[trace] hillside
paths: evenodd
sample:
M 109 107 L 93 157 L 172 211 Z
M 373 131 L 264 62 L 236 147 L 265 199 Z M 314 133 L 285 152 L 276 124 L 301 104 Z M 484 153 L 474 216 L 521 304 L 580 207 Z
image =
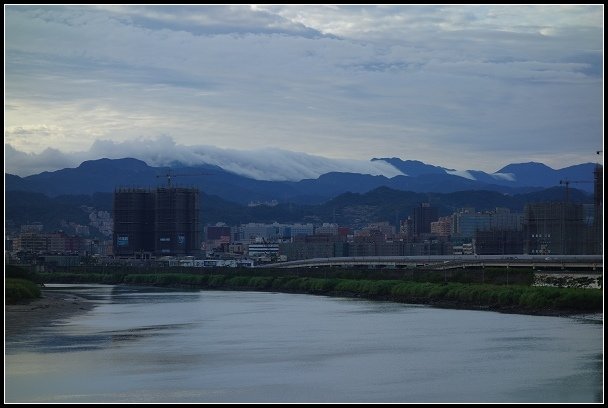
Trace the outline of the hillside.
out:
M 413 161 L 404 162 L 399 159 L 375 159 L 385 160 L 408 175 L 401 175 L 390 178 L 356 173 L 330 172 L 313 179 L 304 179 L 297 181 L 279 181 L 257 180 L 232 173 L 217 166 L 203 165 L 195 166 L 151 167 L 141 160 L 127 158 L 114 160 L 102 159 L 83 162 L 80 166 L 23 177 L 5 174 L 5 190 L 42 193 L 50 197 L 65 195 L 91 195 L 95 193 L 111 193 L 118 187 L 153 187 L 167 184 L 170 178 L 172 184 L 197 188 L 209 195 L 215 195 L 225 200 L 245 205 L 251 202 L 268 202 L 291 203 L 303 205 L 323 203 L 347 192 L 365 193 L 381 187 L 420 193 L 448 193 L 479 190 L 515 195 L 557 186 L 562 179 L 581 181 L 592 180 L 594 165 L 590 163 L 559 170 L 555 170 L 543 165 L 510 165 L 501 170 L 511 172 L 490 175 L 479 171 L 458 172 Z M 570 185 L 588 192 L 593 192 L 593 184 L 585 182 Z
M 562 188 L 556 187 L 542 191 L 516 195 L 512 196 L 490 191 L 465 191 L 450 193 L 420 193 L 395 190 L 384 186 L 365 193 L 344 193 L 322 204 L 312 205 L 288 203 L 283 203 L 273 206 L 262 205 L 248 206 L 224 200 L 218 196 L 201 193 L 201 211 L 200 218 L 203 225 L 212 225 L 219 222 L 235 225 L 251 222 L 270 223 L 313 223 L 334 222 L 347 226 L 357 226 L 372 222 L 388 221 L 393 225 L 396 219 L 403 219 L 413 215 L 414 208 L 418 207 L 424 201 L 438 207 L 440 216 L 449 215 L 459 208 L 474 207 L 479 211 L 492 210 L 499 206 L 522 212 L 526 202 L 561 201 L 564 197 Z M 97 193 L 90 195 L 66 195 L 51 197 L 38 193 L 15 191 L 5 192 L 7 229 L 14 226 L 36 222 L 42 223 L 47 230 L 62 229 L 71 222 L 87 226 L 91 210 L 112 212 L 112 193 Z M 579 203 L 592 203 L 592 197 L 579 190 L 571 189 L 570 200 Z

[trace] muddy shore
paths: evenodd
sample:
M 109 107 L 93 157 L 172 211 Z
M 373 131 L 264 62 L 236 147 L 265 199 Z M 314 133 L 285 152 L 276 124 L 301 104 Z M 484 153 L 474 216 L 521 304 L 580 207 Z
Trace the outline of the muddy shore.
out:
M 41 298 L 14 304 L 5 305 L 4 314 L 4 318 L 5 338 L 22 333 L 32 327 L 44 327 L 50 324 L 54 321 L 65 319 L 75 314 L 88 311 L 95 307 L 95 302 L 68 293 L 52 291 L 43 289 Z

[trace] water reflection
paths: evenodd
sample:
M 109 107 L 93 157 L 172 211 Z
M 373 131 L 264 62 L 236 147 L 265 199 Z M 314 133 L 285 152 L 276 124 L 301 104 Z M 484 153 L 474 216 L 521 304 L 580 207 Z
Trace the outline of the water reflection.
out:
M 602 325 L 578 319 L 500 314 L 491 312 L 439 309 L 412 305 L 276 293 L 236 292 L 187 292 L 154 288 L 82 286 L 75 289 L 79 294 L 99 302 L 97 308 L 32 335 L 27 343 L 11 344 L 6 356 L 6 402 L 405 402 L 599 402 L 603 392 Z

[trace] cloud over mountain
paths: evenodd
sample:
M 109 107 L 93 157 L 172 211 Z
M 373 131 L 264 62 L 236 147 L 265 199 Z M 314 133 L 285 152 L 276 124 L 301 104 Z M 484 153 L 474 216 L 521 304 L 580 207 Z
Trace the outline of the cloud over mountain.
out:
M 218 166 L 228 171 L 253 179 L 278 181 L 283 180 L 295 181 L 308 178 L 316 178 L 323 174 L 331 172 L 347 172 L 376 175 L 383 175 L 389 178 L 404 174 L 384 161 L 372 161 L 337 159 L 328 158 L 274 148 L 251 150 L 223 149 L 218 147 L 201 145 L 193 146 L 178 145 L 171 137 L 162 136 L 155 138 L 142 138 L 121 142 L 116 142 L 109 140 L 96 140 L 87 152 L 64 153 L 56 149 L 49 148 L 38 154 L 30 154 L 19 151 L 9 144 L 5 144 L 5 172 L 21 176 L 25 176 L 44 171 L 76 166 L 83 161 L 97 159 L 103 157 L 113 159 L 132 157 L 145 161 L 148 165 L 158 167 L 178 164 L 193 166 L 205 164 Z

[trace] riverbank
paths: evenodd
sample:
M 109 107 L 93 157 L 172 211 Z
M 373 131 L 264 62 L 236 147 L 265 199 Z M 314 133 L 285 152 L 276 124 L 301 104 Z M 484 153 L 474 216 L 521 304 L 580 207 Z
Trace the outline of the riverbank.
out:
M 319 271 L 302 271 L 313 276 L 300 276 L 296 273 L 280 274 L 276 271 L 240 270 L 231 271 L 223 270 L 223 274 L 179 273 L 145 273 L 99 274 L 54 273 L 41 275 L 46 283 L 92 283 L 181 288 L 195 290 L 217 290 L 258 291 L 311 294 L 338 297 L 350 297 L 462 309 L 489 310 L 500 312 L 536 315 L 561 316 L 603 312 L 603 291 L 599 289 L 567 288 L 530 286 L 533 280 L 533 273 L 521 273 L 520 279 L 528 283 L 495 284 L 468 282 L 429 281 L 394 279 L 383 276 L 379 279 L 366 279 L 374 271 L 328 271 L 326 278 L 323 270 L 318 278 Z M 513 281 L 513 273 L 509 273 L 509 282 Z M 494 279 L 503 277 L 496 272 Z
M 572 308 L 536 307 L 526 306 L 518 304 L 479 303 L 472 299 L 468 300 L 459 300 L 436 297 L 409 295 L 400 295 L 402 296 L 359 293 L 348 291 L 298 290 L 272 290 L 255 288 L 251 287 L 247 288 L 226 286 L 221 288 L 216 288 L 212 290 L 276 292 L 284 293 L 305 294 L 316 296 L 321 296 L 360 299 L 375 301 L 380 301 L 407 304 L 425 305 L 431 307 L 445 309 L 487 311 L 502 313 L 540 316 L 563 317 L 572 317 L 583 318 L 589 316 L 592 321 L 603 320 L 603 310 L 599 309 L 595 310 L 583 310 Z
M 50 324 L 54 321 L 65 319 L 75 314 L 85 312 L 90 310 L 96 306 L 94 302 L 66 292 L 58 292 L 42 289 L 42 297 L 13 304 L 5 305 L 4 314 L 4 320 L 5 338 L 20 334 L 32 327 L 44 327 Z

